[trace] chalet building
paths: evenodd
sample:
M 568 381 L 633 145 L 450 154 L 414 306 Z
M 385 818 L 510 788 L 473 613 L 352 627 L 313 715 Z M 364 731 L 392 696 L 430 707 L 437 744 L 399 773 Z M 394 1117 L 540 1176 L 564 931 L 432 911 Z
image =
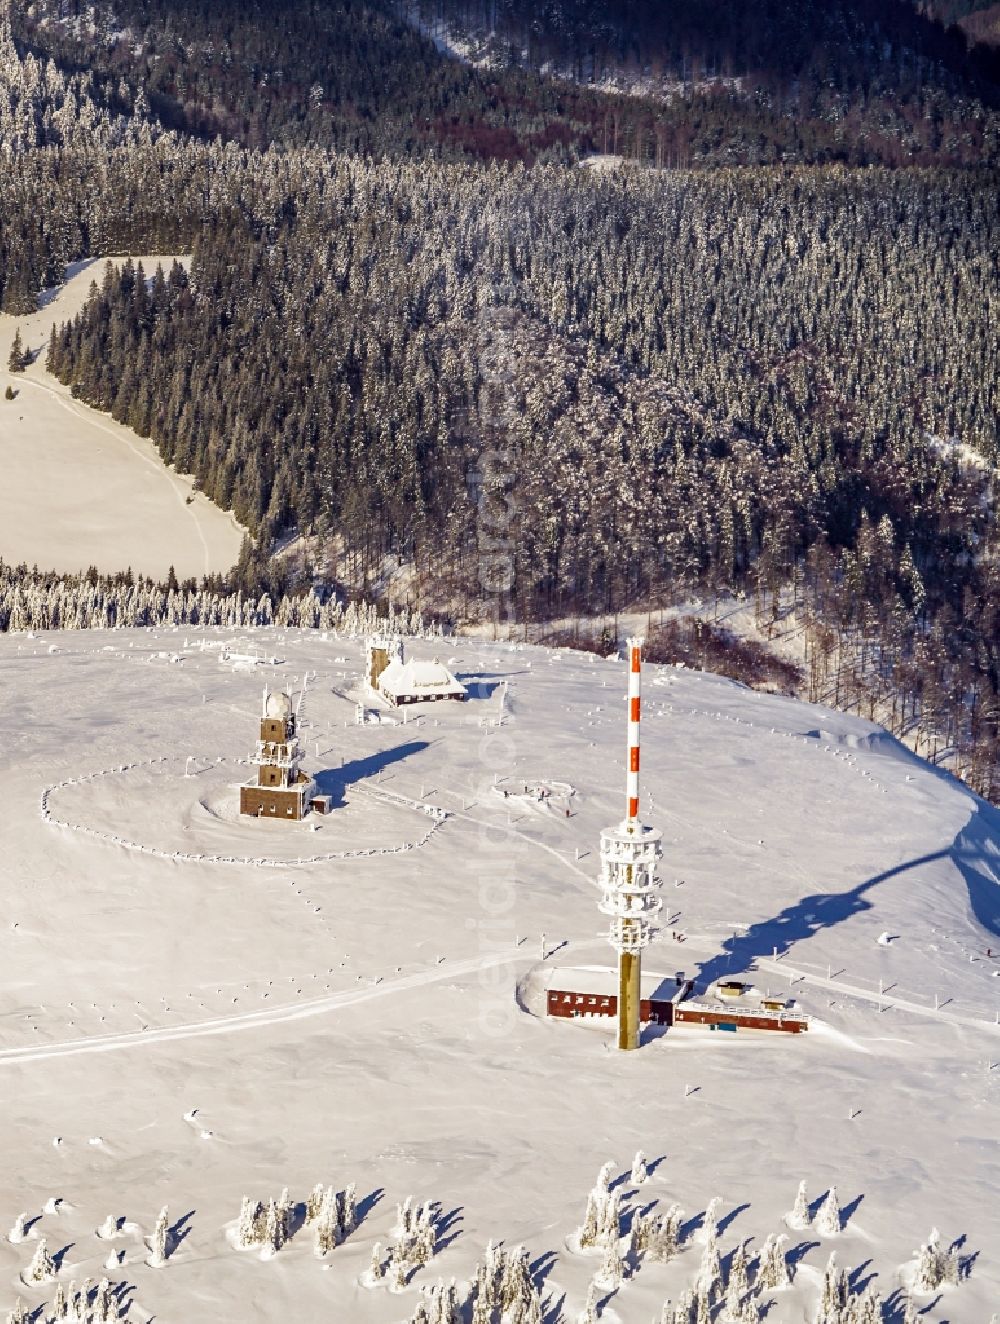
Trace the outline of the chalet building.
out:
M 365 675 L 366 684 L 381 698 L 393 707 L 416 702 L 444 699 L 463 701 L 467 698 L 467 690 L 440 660 L 423 661 L 415 659 L 404 660 L 402 642 L 398 637 L 374 636 L 367 640 Z

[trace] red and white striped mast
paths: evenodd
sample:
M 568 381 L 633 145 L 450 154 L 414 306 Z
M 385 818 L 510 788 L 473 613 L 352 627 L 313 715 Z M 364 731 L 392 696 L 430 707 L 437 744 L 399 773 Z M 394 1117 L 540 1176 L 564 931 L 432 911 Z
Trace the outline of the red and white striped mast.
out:
M 627 803 L 626 822 L 633 823 L 638 820 L 639 800 L 640 742 L 641 688 L 641 651 L 644 640 L 639 637 L 627 640 L 628 656 L 628 746 L 627 777 Z
M 618 989 L 617 1012 L 619 1049 L 630 1050 L 639 1047 L 641 984 L 641 953 L 655 935 L 653 921 L 662 904 L 654 892 L 659 885 L 655 867 L 662 853 L 662 832 L 642 824 L 639 819 L 639 795 L 642 638 L 627 640 L 628 686 L 627 704 L 626 815 L 622 823 L 601 833 L 601 874 L 598 881 L 603 893 L 599 908 L 610 920 L 608 939 L 618 954 Z

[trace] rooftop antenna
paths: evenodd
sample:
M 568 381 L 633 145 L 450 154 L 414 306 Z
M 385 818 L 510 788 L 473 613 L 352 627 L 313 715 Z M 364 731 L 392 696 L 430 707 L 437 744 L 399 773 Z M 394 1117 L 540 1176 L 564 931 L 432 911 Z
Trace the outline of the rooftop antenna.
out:
M 641 670 L 642 637 L 627 639 L 628 683 L 626 789 L 626 814 L 621 824 L 601 832 L 600 912 L 610 917 L 608 940 L 618 954 L 617 1045 L 621 1051 L 639 1047 L 641 984 L 641 953 L 655 935 L 653 921 L 663 903 L 653 894 L 659 883 L 655 870 L 662 853 L 662 832 L 642 824 L 639 817 Z

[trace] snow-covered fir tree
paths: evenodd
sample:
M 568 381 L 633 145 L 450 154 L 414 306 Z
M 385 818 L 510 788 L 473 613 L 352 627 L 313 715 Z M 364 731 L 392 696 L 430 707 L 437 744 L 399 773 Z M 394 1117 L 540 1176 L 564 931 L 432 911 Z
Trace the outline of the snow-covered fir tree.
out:
M 752 1292 L 744 1300 L 741 1313 L 739 1319 L 739 1324 L 760 1324 L 761 1318 L 761 1308 L 757 1298 Z
M 742 1241 L 737 1246 L 732 1255 L 725 1291 L 724 1317 L 736 1324 L 741 1319 L 743 1302 L 749 1291 L 749 1260 L 746 1241 Z
M 536 1293 L 531 1275 L 528 1253 L 525 1247 L 517 1246 L 503 1255 L 500 1279 L 500 1308 L 502 1313 L 514 1310 L 524 1311 Z
M 649 1178 L 645 1154 L 641 1149 L 636 1152 L 633 1161 L 630 1176 L 630 1180 L 633 1185 L 643 1185 Z
M 577 1318 L 577 1324 L 598 1324 L 598 1303 L 600 1298 L 601 1290 L 595 1277 L 589 1284 L 587 1296 L 584 1306 Z
M 870 1284 L 856 1299 L 855 1316 L 858 1324 L 882 1324 L 883 1312 L 881 1296 L 875 1284 Z
M 710 1295 L 704 1283 L 700 1279 L 696 1288 L 694 1314 L 695 1324 L 711 1324 L 712 1312 Z
M 390 1250 L 387 1272 L 388 1287 L 395 1292 L 400 1292 L 404 1290 L 409 1280 L 410 1270 L 408 1263 L 400 1253 L 397 1246 Z
M 381 1282 L 385 1275 L 385 1257 L 381 1243 L 377 1242 L 372 1247 L 370 1266 L 370 1277 L 375 1282 Z
M 757 1276 L 757 1282 L 763 1290 L 783 1290 L 791 1285 L 791 1280 L 786 1253 L 784 1247 L 789 1239 L 783 1234 L 770 1234 L 763 1245 L 759 1257 Z
M 617 1291 L 621 1286 L 624 1275 L 624 1263 L 622 1258 L 620 1241 L 618 1236 L 608 1236 L 604 1243 L 604 1256 L 600 1269 L 594 1279 L 605 1291 Z
M 169 1222 L 168 1207 L 164 1206 L 159 1213 L 149 1245 L 151 1254 L 148 1263 L 153 1267 L 164 1267 L 167 1262 L 169 1251 L 168 1243 L 169 1233 Z
M 633 1245 L 637 1253 L 657 1262 L 667 1262 L 677 1253 L 679 1246 L 680 1226 L 683 1219 L 683 1212 L 677 1204 L 673 1204 L 664 1215 L 659 1216 L 654 1209 L 645 1214 L 637 1213 L 633 1220 Z
M 586 1249 L 592 1248 L 597 1245 L 601 1213 L 601 1207 L 599 1194 L 595 1187 L 588 1193 L 586 1210 L 583 1223 L 578 1232 L 578 1241 L 581 1248 Z
M 831 1186 L 823 1202 L 818 1211 L 813 1224 L 814 1231 L 820 1235 L 826 1237 L 839 1235 L 842 1229 L 841 1214 L 837 1193 L 836 1186 Z
M 693 1324 L 695 1309 L 695 1295 L 690 1289 L 683 1289 L 675 1306 L 673 1324 Z
M 922 1294 L 933 1292 L 946 1283 L 958 1283 L 960 1274 L 960 1265 L 957 1253 L 943 1248 L 937 1227 L 933 1228 L 926 1243 L 919 1250 L 912 1282 L 912 1291 Z
M 325 1190 L 323 1183 L 319 1182 L 314 1185 L 307 1198 L 306 1205 L 305 1221 L 312 1224 L 318 1216 L 322 1205 Z
M 29 1318 L 23 1306 L 20 1298 L 16 1299 L 13 1309 L 7 1313 L 6 1318 L 7 1324 L 29 1324 Z
M 696 1292 L 707 1296 L 710 1303 L 715 1301 L 721 1293 L 722 1286 L 721 1257 L 716 1237 L 712 1236 L 705 1246 L 696 1280 Z
M 796 1230 L 803 1230 L 809 1227 L 811 1223 L 806 1182 L 804 1178 L 799 1184 L 793 1208 L 786 1217 L 786 1222 L 788 1226 Z
M 266 1229 L 266 1209 L 263 1203 L 248 1196 L 243 1196 L 240 1213 L 235 1233 L 235 1243 L 241 1250 L 263 1245 Z
M 839 1314 L 847 1304 L 849 1296 L 848 1275 L 839 1267 L 835 1251 L 830 1256 L 824 1271 L 821 1288 L 817 1324 L 838 1324 Z
M 22 1212 L 16 1218 L 8 1234 L 8 1241 L 12 1244 L 19 1244 L 25 1240 L 26 1236 L 26 1232 L 27 1212 Z
M 37 1244 L 31 1261 L 24 1275 L 24 1281 L 33 1284 L 42 1284 L 54 1281 L 56 1274 L 56 1268 L 55 1263 L 47 1248 L 46 1240 L 42 1236 Z
M 349 1183 L 344 1192 L 340 1207 L 340 1232 L 342 1239 L 347 1239 L 357 1228 L 356 1183 Z
M 712 1197 L 704 1213 L 701 1226 L 698 1232 L 698 1240 L 707 1245 L 717 1239 L 718 1233 L 718 1213 L 722 1200 L 718 1197 Z
M 325 1256 L 334 1250 L 338 1243 L 338 1202 L 336 1190 L 332 1185 L 326 1188 L 321 1201 L 319 1211 L 315 1219 L 315 1251 L 318 1256 Z
M 616 1192 L 610 1192 L 606 1196 L 599 1212 L 598 1243 L 605 1246 L 611 1240 L 617 1241 L 621 1234 L 621 1202 L 620 1195 Z
M 94 1324 L 106 1324 L 118 1316 L 116 1300 L 112 1294 L 110 1280 L 104 1276 L 98 1283 L 93 1305 Z

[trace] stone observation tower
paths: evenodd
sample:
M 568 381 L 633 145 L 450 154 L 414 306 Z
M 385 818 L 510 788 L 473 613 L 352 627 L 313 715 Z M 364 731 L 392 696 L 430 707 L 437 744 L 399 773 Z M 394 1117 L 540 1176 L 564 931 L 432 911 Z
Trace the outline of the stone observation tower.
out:
M 301 767 L 301 755 L 296 729 L 296 718 L 290 694 L 270 691 L 264 690 L 259 740 L 251 761 L 257 768 L 256 776 L 240 787 L 240 813 L 249 816 L 301 820 L 312 806 L 325 811 L 326 805 L 318 802 L 315 783 Z
M 654 936 L 653 921 L 662 904 L 653 892 L 660 885 L 655 870 L 662 853 L 662 832 L 642 824 L 639 819 L 640 712 L 641 652 L 643 639 L 628 639 L 628 723 L 626 816 L 620 824 L 601 833 L 601 873 L 598 882 L 603 894 L 598 908 L 611 919 L 608 938 L 618 955 L 618 1049 L 633 1050 L 639 1046 L 641 952 Z

